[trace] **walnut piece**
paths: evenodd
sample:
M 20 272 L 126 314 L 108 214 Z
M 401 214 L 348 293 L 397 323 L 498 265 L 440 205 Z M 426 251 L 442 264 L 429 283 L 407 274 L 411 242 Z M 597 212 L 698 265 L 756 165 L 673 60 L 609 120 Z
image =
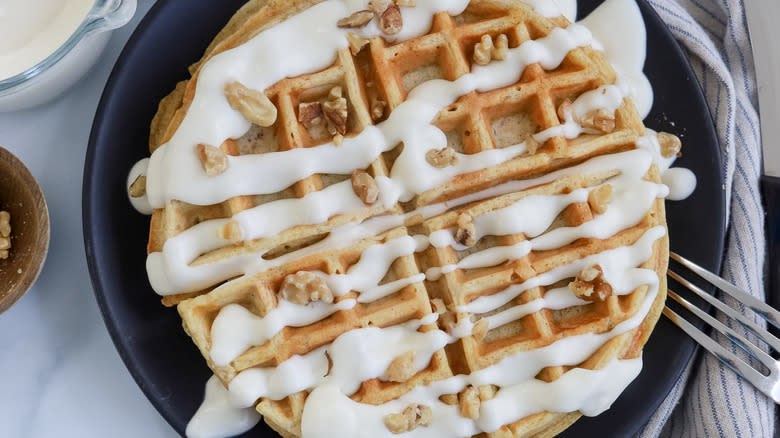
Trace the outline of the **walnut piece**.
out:
M 231 220 L 217 230 L 217 236 L 223 239 L 233 242 L 238 242 L 242 240 L 243 233 L 240 226 L 238 222 L 234 220 Z
M 323 110 L 320 102 L 303 102 L 299 104 L 298 113 L 298 121 L 303 124 L 306 129 L 310 129 L 311 127 L 320 123 L 323 121 Z
M 481 37 L 479 42 L 475 45 L 473 58 L 475 63 L 482 66 L 488 65 L 493 60 L 505 61 L 509 48 L 508 37 L 504 34 L 498 35 L 494 40 L 490 35 L 486 34 Z
M 134 198 L 138 198 L 143 197 L 146 193 L 146 175 L 139 175 L 135 180 L 130 186 L 128 191 L 130 196 Z
M 351 32 L 347 34 L 347 39 L 349 43 L 352 55 L 356 55 L 366 46 L 371 42 L 367 39 L 359 36 Z
M 364 204 L 370 205 L 375 203 L 378 199 L 379 195 L 379 188 L 374 178 L 366 172 L 361 170 L 356 170 L 352 173 L 351 180 L 353 189 L 356 195 L 362 200 Z
M 11 248 L 11 227 L 10 223 L 11 217 L 9 212 L 5 211 L 0 211 L 0 259 L 7 259 L 9 256 L 9 251 Z
M 605 133 L 612 133 L 616 128 L 615 117 L 614 113 L 610 113 L 608 109 L 601 108 L 587 113 L 581 122 L 582 127 L 596 130 Z
M 400 7 L 415 7 L 416 5 L 416 0 L 396 0 L 396 4 Z
M 612 295 L 613 290 L 610 284 L 604 278 L 602 269 L 598 264 L 582 270 L 577 276 L 574 281 L 569 283 L 569 287 L 577 297 L 591 302 L 598 301 L 603 301 Z
M 416 370 L 414 367 L 414 362 L 415 354 L 413 350 L 396 357 L 390 364 L 385 373 L 389 381 L 394 382 L 404 382 L 416 374 Z
M 676 135 L 669 133 L 665 132 L 661 132 L 657 134 L 657 139 L 660 146 L 661 155 L 666 158 L 670 158 L 671 157 L 679 154 L 681 150 L 681 140 Z
M 342 88 L 337 86 L 331 89 L 328 100 L 322 104 L 322 111 L 328 126 L 328 130 L 331 135 L 339 134 L 343 135 L 346 133 L 348 114 L 348 109 L 347 100 L 343 96 Z
M 403 26 L 403 18 L 399 7 L 393 2 L 379 17 L 379 28 L 385 35 L 394 35 L 399 33 Z
M 368 8 L 378 16 L 385 12 L 394 2 L 393 0 L 370 0 L 368 4 Z
M 300 271 L 296 273 L 285 277 L 280 288 L 280 293 L 283 298 L 295 304 L 304 305 L 316 301 L 321 301 L 327 303 L 332 303 L 334 299 L 332 292 L 325 281 L 320 277 L 313 273 L 308 271 Z
M 371 116 L 374 121 L 381 119 L 384 115 L 386 110 L 387 104 L 385 101 L 377 98 L 371 99 Z
M 427 427 L 432 420 L 432 409 L 426 405 L 412 404 L 406 407 L 402 413 L 389 414 L 384 417 L 384 425 L 394 434 L 399 434 L 411 431 L 415 429 L 419 426 Z
M 470 385 L 458 394 L 459 412 L 462 417 L 471 419 L 475 419 L 479 417 L 480 405 L 481 404 L 477 389 L 474 386 Z
M 227 155 L 218 148 L 210 145 L 202 144 L 196 145 L 196 152 L 204 170 L 208 176 L 212 177 L 220 174 L 227 170 L 229 164 L 228 162 Z
M 455 233 L 455 240 L 460 244 L 469 247 L 475 245 L 477 241 L 476 236 L 476 228 L 472 221 L 472 217 L 468 213 L 463 213 L 458 216 L 457 224 L 458 228 Z
M 588 203 L 593 213 L 602 214 L 606 211 L 613 192 L 613 188 L 609 183 L 591 191 L 588 197 Z
M 251 89 L 236 81 L 226 84 L 224 91 L 231 108 L 238 111 L 249 121 L 261 127 L 268 127 L 274 124 L 277 118 L 277 109 L 264 93 L 260 91 Z
M 486 34 L 481 37 L 480 42 L 476 43 L 473 56 L 474 62 L 478 65 L 484 66 L 489 64 L 492 59 L 492 55 L 494 47 L 493 41 L 490 35 Z
M 439 397 L 440 401 L 445 404 L 451 406 L 457 405 L 458 403 L 458 395 L 456 394 L 444 394 Z
M 368 24 L 374 17 L 374 12 L 367 10 L 362 10 L 357 12 L 356 12 L 349 16 L 341 19 L 337 22 L 337 26 L 341 28 L 359 28 L 364 26 Z
M 10 237 L 11 229 L 10 221 L 11 219 L 10 213 L 6 211 L 0 211 L 0 236 L 5 237 Z
M 494 398 L 498 390 L 498 387 L 494 385 L 483 385 L 478 387 L 479 396 L 479 400 L 483 402 Z
M 457 164 L 458 158 L 455 151 L 451 147 L 446 147 L 440 150 L 432 149 L 426 153 L 426 161 L 432 166 L 436 168 L 443 168 Z
M 482 319 L 476 323 L 472 329 L 472 334 L 474 338 L 477 342 L 482 342 L 484 339 L 489 329 L 489 323 L 487 319 Z
M 492 52 L 492 59 L 501 61 L 505 60 L 509 50 L 508 37 L 504 34 L 499 34 L 496 38 L 493 51 Z

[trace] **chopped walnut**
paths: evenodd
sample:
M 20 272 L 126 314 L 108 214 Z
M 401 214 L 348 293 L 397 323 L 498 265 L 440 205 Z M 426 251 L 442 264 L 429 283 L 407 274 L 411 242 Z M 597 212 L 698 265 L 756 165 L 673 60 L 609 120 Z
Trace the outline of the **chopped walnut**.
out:
M 616 126 L 614 113 L 610 113 L 607 109 L 602 108 L 597 110 L 592 111 L 585 115 L 585 116 L 581 122 L 583 128 L 587 128 L 594 129 L 603 133 L 609 133 L 614 132 Z
M 594 265 L 583 270 L 578 274 L 574 281 L 569 283 L 569 287 L 574 293 L 578 297 L 584 300 L 591 301 L 603 301 L 613 294 L 612 286 L 604 279 L 602 268 L 598 265 Z
M 414 367 L 414 362 L 415 354 L 413 350 L 396 357 L 390 364 L 385 373 L 389 381 L 394 382 L 405 382 L 415 374 L 416 370 Z
M 356 12 L 349 16 L 341 19 L 337 22 L 337 26 L 341 28 L 359 28 L 364 26 L 368 24 L 374 17 L 374 12 L 367 10 L 362 10 L 357 12 Z
M 495 397 L 496 392 L 498 391 L 498 387 L 494 385 L 483 385 L 478 387 L 479 397 L 482 402 L 489 400 Z
M 280 288 L 280 293 L 283 298 L 295 304 L 304 305 L 316 301 L 321 301 L 327 303 L 332 303 L 334 299 L 332 292 L 325 281 L 320 277 L 313 273 L 308 271 L 300 271 L 296 273 L 285 277 Z
M 472 217 L 468 213 L 461 213 L 458 217 L 457 223 L 458 227 L 455 234 L 455 240 L 460 244 L 469 247 L 475 245 L 477 241 L 476 236 L 476 228 L 472 221 Z
M 597 214 L 602 214 L 606 211 L 613 192 L 613 188 L 609 183 L 591 191 L 588 197 L 588 203 L 592 211 Z
M 274 124 L 277 118 L 277 109 L 266 95 L 261 91 L 251 89 L 236 81 L 226 84 L 224 91 L 231 108 L 240 112 L 249 121 L 261 127 L 268 127 Z
M 366 172 L 361 170 L 356 170 L 352 173 L 351 180 L 353 189 L 355 193 L 365 204 L 369 205 L 373 204 L 378 200 L 379 194 L 379 187 L 374 178 Z
M 676 155 L 680 153 L 681 149 L 681 140 L 676 135 L 669 133 L 665 132 L 661 132 L 657 134 L 657 139 L 660 146 L 661 155 L 666 158 L 669 158 Z
M 11 219 L 10 213 L 6 211 L 0 211 L 0 237 L 10 237 L 11 229 L 10 221 Z
M 436 168 L 443 168 L 457 164 L 458 158 L 455 151 L 451 147 L 447 147 L 438 150 L 434 149 L 429 150 L 426 154 L 426 161 L 432 166 Z
M 374 121 L 381 119 L 384 115 L 387 107 L 387 103 L 383 100 L 377 98 L 372 100 L 371 105 L 371 116 Z
M 328 126 L 328 129 L 331 135 L 339 134 L 343 135 L 346 133 L 348 113 L 348 107 L 346 98 L 344 98 L 341 87 L 333 87 L 330 92 L 328 101 L 322 104 L 322 111 Z
M 416 0 L 396 0 L 396 4 L 400 7 L 415 7 L 416 5 Z
M 239 223 L 235 220 L 231 220 L 217 230 L 217 236 L 223 239 L 233 242 L 238 242 L 242 240 L 242 236 L 243 234 Z
M 343 144 L 344 140 L 344 136 L 340 134 L 336 134 L 335 136 L 334 134 L 333 140 L 332 140 L 335 146 L 340 146 Z
M 472 334 L 475 340 L 479 342 L 483 341 L 489 329 L 489 323 L 487 319 L 482 319 L 473 326 L 472 330 Z
M 308 129 L 315 125 L 320 124 L 323 120 L 323 110 L 320 102 L 303 102 L 299 104 L 298 113 L 298 121 L 303 124 L 306 129 Z
M 444 394 L 439 397 L 440 401 L 445 404 L 451 406 L 457 405 L 458 403 L 458 395 L 456 394 Z
M 393 2 L 379 17 L 379 28 L 385 35 L 394 35 L 399 33 L 403 26 L 403 18 L 399 7 Z
M 505 60 L 509 49 L 508 38 L 505 34 L 501 34 L 496 37 L 494 48 L 492 52 L 492 59 L 501 61 Z
M 486 34 L 481 37 L 480 42 L 476 43 L 474 50 L 473 58 L 475 63 L 482 66 L 488 65 L 492 59 L 492 55 L 494 47 L 493 41 L 490 35 Z
M 359 36 L 351 32 L 347 34 L 347 39 L 349 43 L 352 55 L 356 55 L 366 46 L 371 42 L 367 39 Z
M 470 385 L 458 394 L 459 410 L 461 416 L 465 418 L 474 419 L 479 418 L 480 404 L 481 404 L 477 389 L 474 386 Z
M 560 121 L 564 124 L 567 120 L 567 115 L 570 116 L 576 120 L 576 116 L 574 115 L 572 107 L 572 101 L 567 98 L 560 104 L 557 110 L 557 114 Z
M 378 16 L 385 12 L 394 2 L 393 0 L 370 0 L 368 4 L 368 8 Z
M 6 259 L 10 256 L 9 251 L 11 248 L 11 227 L 10 223 L 11 217 L 9 212 L 5 211 L 0 211 L 0 259 Z
M 432 412 L 431 408 L 425 405 L 411 404 L 401 413 L 388 414 L 384 418 L 384 424 L 393 434 L 399 434 L 411 431 L 415 429 L 419 426 L 427 427 L 432 420 Z
M 134 198 L 138 198 L 143 197 L 146 193 L 146 175 L 139 175 L 135 180 L 130 186 L 128 191 L 130 196 Z
M 208 176 L 212 177 L 220 174 L 227 170 L 229 164 L 228 162 L 227 155 L 218 148 L 210 145 L 202 144 L 196 145 L 196 152 L 204 170 Z

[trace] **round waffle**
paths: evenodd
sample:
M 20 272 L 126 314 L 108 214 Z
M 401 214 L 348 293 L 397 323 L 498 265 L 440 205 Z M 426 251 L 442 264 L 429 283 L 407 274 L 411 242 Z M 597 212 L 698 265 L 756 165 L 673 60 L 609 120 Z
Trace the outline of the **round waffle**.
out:
M 595 416 L 637 375 L 642 349 L 663 308 L 668 250 L 660 172 L 665 163 L 655 135 L 649 134 L 604 56 L 590 46 L 589 33 L 561 17 L 546 17 L 532 5 L 510 0 L 441 1 L 398 8 L 410 33 L 390 36 L 381 10 L 363 25 L 333 26 L 328 17 L 363 19 L 336 1 L 251 1 L 238 12 L 191 70 L 192 76 L 161 102 L 150 136 L 151 161 L 146 189 L 154 207 L 148 247 L 150 280 L 166 305 L 178 305 L 184 328 L 237 401 L 257 408 L 269 425 L 285 437 L 316 436 L 314 429 L 332 427 L 344 412 L 364 412 L 374 436 L 393 433 L 392 415 L 412 404 L 432 408 L 433 419 L 400 426 L 417 435 L 554 436 L 584 413 Z M 315 66 L 267 85 L 253 108 L 273 106 L 276 117 L 236 127 L 240 135 L 189 135 L 199 112 L 222 114 L 227 103 L 239 117 L 252 118 L 231 100 L 226 83 L 250 81 L 216 75 L 214 65 L 258 51 L 274 51 L 284 65 L 284 51 L 264 45 L 263 38 L 276 30 L 281 34 L 313 16 L 347 36 L 323 69 Z M 203 108 L 212 81 L 227 95 L 223 107 Z M 347 114 L 341 124 L 328 111 L 344 109 Z M 536 393 L 550 393 L 549 401 L 530 400 Z M 305 298 L 286 294 L 290 282 Z M 386 12 L 395 2 L 371 2 Z M 386 343 L 386 348 L 372 349 L 369 344 Z M 294 44 L 314 44 L 304 37 Z

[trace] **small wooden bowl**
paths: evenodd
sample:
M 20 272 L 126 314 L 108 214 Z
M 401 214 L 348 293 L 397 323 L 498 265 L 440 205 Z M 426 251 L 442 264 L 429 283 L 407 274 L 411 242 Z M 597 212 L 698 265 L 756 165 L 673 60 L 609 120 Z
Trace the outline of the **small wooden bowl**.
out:
M 49 247 L 50 232 L 48 208 L 38 183 L 23 163 L 6 149 L 0 147 L 0 210 L 8 211 L 11 216 L 11 247 L 8 259 L 0 259 L 0 313 L 4 312 L 20 299 L 35 282 L 43 266 Z

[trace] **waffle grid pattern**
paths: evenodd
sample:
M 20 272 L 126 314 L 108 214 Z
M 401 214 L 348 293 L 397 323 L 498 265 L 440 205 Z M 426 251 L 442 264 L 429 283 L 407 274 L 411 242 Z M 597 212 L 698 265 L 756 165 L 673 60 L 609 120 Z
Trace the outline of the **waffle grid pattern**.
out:
M 534 188 L 469 205 L 413 226 L 396 228 L 338 251 L 308 256 L 264 272 L 234 280 L 215 289 L 166 298 L 165 304 L 178 304 L 184 326 L 217 375 L 226 383 L 245 368 L 276 366 L 293 355 L 304 354 L 330 342 L 346 331 L 365 326 L 387 327 L 431 314 L 431 298 L 442 298 L 450 311 L 483 295 L 489 295 L 561 265 L 604 250 L 633 243 L 650 227 L 664 224 L 663 203 L 659 199 L 641 223 L 607 240 L 581 239 L 562 249 L 536 252 L 497 267 L 454 271 L 436 280 L 412 284 L 374 303 L 361 304 L 303 328 L 286 327 L 263 345 L 251 348 L 226 367 L 216 367 L 209 359 L 211 323 L 224 305 L 238 303 L 260 317 L 276 307 L 276 292 L 285 276 L 303 270 L 319 270 L 328 274 L 345 273 L 368 246 L 406 235 L 426 234 L 454 226 L 460 211 L 476 217 L 532 194 L 560 194 L 601 183 L 608 175 L 576 175 Z M 556 27 L 566 25 L 565 20 L 542 18 L 525 5 L 508 1 L 474 1 L 462 16 L 436 15 L 429 35 L 392 45 L 377 37 L 367 48 L 354 57 L 348 49 L 340 51 L 335 65 L 320 72 L 280 81 L 265 92 L 279 109 L 279 118 L 272 128 L 254 128 L 241 139 L 226 141 L 221 147 L 227 154 L 259 153 L 317 146 L 331 140 L 308 130 L 298 121 L 297 109 L 300 102 L 323 101 L 332 87 L 341 86 L 349 104 L 348 136 L 356 135 L 372 122 L 368 90 L 372 85 L 391 111 L 405 100 L 411 84 L 436 77 L 452 80 L 470 72 L 474 45 L 483 34 L 507 34 L 511 48 L 546 35 Z M 560 124 L 556 109 L 566 99 L 614 81 L 614 74 L 601 55 L 589 49 L 574 49 L 557 69 L 545 72 L 537 63 L 528 67 L 517 84 L 485 93 L 470 93 L 443 110 L 435 124 L 447 134 L 451 147 L 467 155 L 506 145 L 506 137 L 519 144 L 529 135 Z M 389 210 L 376 207 L 330 219 L 327 223 L 290 229 L 270 238 L 242 243 L 202 255 L 194 265 L 248 252 L 276 255 L 316 242 L 336 226 L 384 213 L 405 213 L 425 205 L 472 193 L 508 180 L 529 178 L 583 161 L 589 157 L 629 149 L 644 129 L 631 103 L 624 103 L 616 112 L 616 131 L 606 135 L 583 135 L 573 141 L 554 136 L 535 152 L 490 168 L 460 176 Z M 538 348 L 568 336 L 589 332 L 605 332 L 635 313 L 646 295 L 642 287 L 632 294 L 562 311 L 541 310 L 490 332 L 483 341 L 467 337 L 434 354 L 429 366 L 405 383 L 389 383 L 375 379 L 365 382 L 352 398 L 365 403 L 380 403 L 396 398 L 419 384 L 481 369 L 512 353 Z M 175 201 L 153 214 L 149 250 L 158 252 L 169 238 L 204 220 L 228 217 L 255 206 L 278 199 L 303 196 L 343 180 L 345 176 L 313 175 L 274 195 L 236 197 L 215 206 L 198 207 Z M 278 401 L 262 399 L 256 407 L 274 429 L 286 437 L 299 436 L 305 391 Z M 427 268 L 456 263 L 469 253 L 430 247 L 422 252 L 396 259 L 383 283 L 425 272 Z M 490 435 L 495 437 L 558 433 L 580 415 L 542 413 L 523 419 Z M 648 336 L 641 328 L 613 339 L 581 366 L 596 369 L 615 357 L 634 357 Z M 575 226 L 593 218 L 587 203 L 569 205 L 552 227 Z M 367 170 L 374 176 L 389 176 L 398 148 L 381 155 Z M 485 236 L 473 250 L 514 244 L 526 239 L 525 235 Z M 642 266 L 660 272 L 665 266 L 665 239 L 656 243 L 655 257 Z M 536 287 L 525 292 L 499 310 L 543 297 L 548 287 Z M 549 382 L 561 376 L 568 367 L 549 367 L 536 377 Z M 501 130 L 507 123 L 513 126 L 508 135 Z M 646 178 L 658 181 L 658 175 L 651 172 Z M 337 300 L 357 297 L 354 291 Z M 470 316 L 466 314 L 454 315 L 459 320 Z

